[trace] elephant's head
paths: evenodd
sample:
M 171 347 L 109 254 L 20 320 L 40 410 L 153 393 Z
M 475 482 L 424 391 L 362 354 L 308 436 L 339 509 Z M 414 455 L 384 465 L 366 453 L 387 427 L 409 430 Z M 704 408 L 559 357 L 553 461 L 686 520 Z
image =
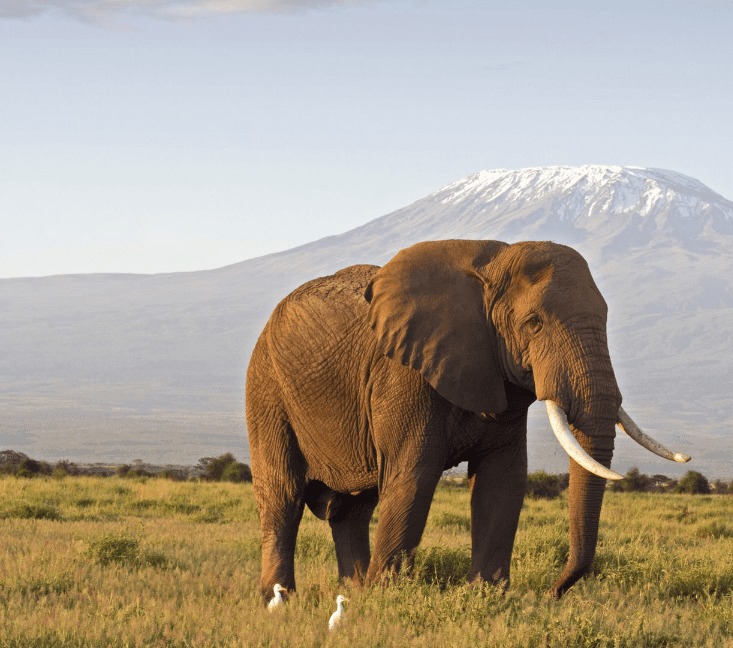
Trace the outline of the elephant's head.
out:
M 571 457 L 569 495 L 571 547 L 567 568 L 555 585 L 555 594 L 561 594 L 589 569 L 594 554 L 605 479 L 622 477 L 609 470 L 614 446 L 615 427 L 623 413 L 620 394 L 608 352 L 606 334 L 607 306 L 582 256 L 569 247 L 548 242 L 528 242 L 509 245 L 500 242 L 455 240 L 420 243 L 400 252 L 375 275 L 366 292 L 372 322 L 382 353 L 421 372 L 438 393 L 457 406 L 484 416 L 496 415 L 507 409 L 506 381 L 522 387 L 547 403 L 553 428 Z M 623 430 L 638 431 L 637 439 L 648 438 L 624 418 Z M 651 450 L 666 456 L 659 445 Z M 688 460 L 681 454 L 667 457 Z

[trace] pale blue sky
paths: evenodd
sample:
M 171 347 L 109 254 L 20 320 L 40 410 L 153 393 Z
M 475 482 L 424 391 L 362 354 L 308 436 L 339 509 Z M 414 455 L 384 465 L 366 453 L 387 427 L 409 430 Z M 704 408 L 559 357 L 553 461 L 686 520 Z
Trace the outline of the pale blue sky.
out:
M 345 231 L 406 205 L 459 178 L 483 169 L 589 164 L 632 165 L 671 169 L 693 176 L 733 201 L 733 0 L 661 0 L 557 2 L 513 2 L 407 0 L 335 2 L 316 0 L 0 0 L 0 277 L 97 272 L 173 272 L 218 267 Z

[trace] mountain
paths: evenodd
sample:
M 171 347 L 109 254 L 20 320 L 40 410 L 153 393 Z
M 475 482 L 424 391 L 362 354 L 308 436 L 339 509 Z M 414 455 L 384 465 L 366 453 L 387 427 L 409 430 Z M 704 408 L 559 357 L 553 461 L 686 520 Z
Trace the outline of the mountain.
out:
M 630 441 L 619 438 L 614 466 L 621 471 L 637 464 L 643 471 L 676 474 L 693 467 L 710 476 L 733 477 L 729 465 L 733 450 L 733 351 L 733 204 L 692 178 L 670 171 L 632 167 L 583 166 L 483 171 L 455 182 L 406 207 L 350 231 L 286 251 L 208 271 L 152 275 L 78 275 L 0 280 L 0 445 L 46 459 L 67 458 L 90 461 L 131 461 L 136 458 L 159 463 L 194 463 L 199 457 L 231 451 L 241 460 L 248 461 L 243 414 L 244 373 L 251 349 L 272 308 L 288 291 L 307 280 L 355 263 L 383 264 L 399 250 L 418 241 L 451 238 L 484 238 L 508 241 L 548 239 L 574 246 L 585 256 L 609 306 L 609 345 L 627 410 L 659 440 L 693 456 L 693 463 L 681 468 L 639 453 Z M 566 458 L 548 433 L 542 409 L 533 407 L 530 418 L 530 466 L 564 471 Z

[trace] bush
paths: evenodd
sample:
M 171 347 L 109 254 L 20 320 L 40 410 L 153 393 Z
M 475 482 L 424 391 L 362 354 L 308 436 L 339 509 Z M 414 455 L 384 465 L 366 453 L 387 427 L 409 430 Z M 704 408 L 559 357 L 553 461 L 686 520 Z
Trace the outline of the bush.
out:
M 707 478 L 697 471 L 688 471 L 680 480 L 676 488 L 676 492 L 680 493 L 697 494 L 709 494 L 711 491 Z
M 68 476 L 69 474 L 65 468 L 61 465 L 57 465 L 54 469 L 51 475 L 54 479 L 62 479 Z
M 5 474 L 14 474 L 22 462 L 28 459 L 26 454 L 10 450 L 0 451 L 0 473 Z
M 614 482 L 610 489 L 615 492 L 649 492 L 653 486 L 653 479 L 639 471 L 638 467 L 635 466 L 630 468 L 625 477 L 621 480 Z
M 125 477 L 130 478 L 145 478 L 154 477 L 153 473 L 147 471 L 140 467 L 136 467 L 130 469 L 126 472 Z
M 201 458 L 200 463 L 204 468 L 204 473 L 206 478 L 211 481 L 220 481 L 224 471 L 229 464 L 236 461 L 234 457 L 231 453 L 226 453 L 216 458 Z
M 157 476 L 161 478 L 176 482 L 184 481 L 187 479 L 187 475 L 183 471 L 177 470 L 162 470 Z
M 58 508 L 50 505 L 36 504 L 31 504 L 24 502 L 15 505 L 0 514 L 0 518 L 23 519 L 39 519 L 56 521 L 60 521 L 62 517 L 61 513 Z
M 210 481 L 251 481 L 251 472 L 249 466 L 236 461 L 235 457 L 230 453 L 226 453 L 217 458 L 206 457 L 199 460 L 199 467 L 204 473 L 204 478 Z M 238 467 L 229 468 L 233 464 Z M 223 477 L 227 471 L 227 478 Z M 243 478 L 238 479 L 239 475 Z
M 552 499 L 558 497 L 561 491 L 560 484 L 560 477 L 557 475 L 549 474 L 542 471 L 536 471 L 528 475 L 526 491 L 526 495 L 534 499 L 542 498 L 545 499 Z
M 114 563 L 130 563 L 134 562 L 139 552 L 139 540 L 134 538 L 124 531 L 105 534 L 90 542 L 88 547 L 87 554 L 97 562 L 104 566 Z
M 82 472 L 76 464 L 67 460 L 63 460 L 58 462 L 57 462 L 52 474 L 56 473 L 63 476 L 64 475 L 77 476 L 82 474 Z
M 221 476 L 221 481 L 238 482 L 252 482 L 252 475 L 249 466 L 243 463 L 234 461 L 226 466 Z
M 16 477 L 24 477 L 26 478 L 41 474 L 50 475 L 52 472 L 51 466 L 45 462 L 40 462 L 27 457 L 22 460 L 15 472 Z
M 141 548 L 139 539 L 130 535 L 125 531 L 118 531 L 105 534 L 90 542 L 87 551 L 87 555 L 103 566 L 107 566 L 113 563 L 122 564 L 137 567 L 157 567 L 164 568 L 168 566 L 168 559 L 160 552 Z
M 711 492 L 718 494 L 729 494 L 731 491 L 731 487 L 733 484 L 723 480 L 718 479 L 710 484 Z
M 669 477 L 665 475 L 661 474 L 655 474 L 650 477 L 651 483 L 651 488 L 652 492 L 668 492 L 670 489 L 670 484 L 676 485 L 677 482 L 673 480 Z
M 20 466 L 15 472 L 15 476 L 19 478 L 31 478 L 35 476 L 35 473 L 25 466 Z

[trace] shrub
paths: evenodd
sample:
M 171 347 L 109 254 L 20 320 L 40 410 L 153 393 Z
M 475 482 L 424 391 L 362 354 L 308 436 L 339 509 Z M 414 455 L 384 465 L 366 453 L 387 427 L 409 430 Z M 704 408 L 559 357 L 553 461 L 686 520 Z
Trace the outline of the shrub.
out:
M 221 481 L 238 482 L 252 482 L 252 475 L 249 466 L 243 463 L 234 461 L 226 466 L 221 476 Z
M 711 491 L 717 494 L 728 494 L 732 491 L 730 491 L 731 484 L 721 479 L 718 479 L 710 484 Z
M 162 470 L 157 476 L 161 478 L 176 482 L 185 481 L 187 478 L 186 474 L 180 470 Z
M 36 475 L 43 474 L 50 475 L 52 471 L 51 466 L 45 462 L 40 462 L 27 457 L 20 462 L 14 474 L 19 477 L 32 477 Z
M 675 491 L 679 493 L 698 494 L 710 494 L 710 486 L 707 478 L 697 471 L 688 471 L 680 480 Z
M 0 518 L 25 519 L 41 519 L 57 521 L 62 520 L 62 515 L 58 508 L 49 505 L 37 504 L 30 504 L 25 502 L 17 504 L 0 514 Z
M 670 488 L 670 484 L 676 485 L 676 481 L 665 475 L 661 474 L 655 474 L 650 477 L 651 483 L 651 488 L 653 492 L 667 492 Z
M 200 464 L 204 466 L 204 470 L 206 478 L 212 481 L 219 481 L 224 471 L 229 464 L 236 461 L 234 457 L 231 453 L 226 453 L 216 458 L 204 458 L 200 460 Z
M 132 536 L 127 531 L 120 531 L 105 534 L 90 542 L 87 549 L 87 555 L 103 566 L 107 566 L 113 563 L 122 564 L 137 567 L 158 567 L 163 568 L 168 566 L 168 559 L 160 552 L 141 548 L 139 539 Z
M 154 476 L 151 472 L 147 471 L 140 467 L 130 468 L 125 474 L 125 477 L 130 478 L 148 478 Z
M 220 481 L 224 480 L 231 481 L 251 481 L 251 472 L 249 466 L 236 461 L 235 457 L 230 453 L 226 453 L 217 458 L 206 457 L 199 460 L 199 467 L 204 473 L 204 478 L 210 481 Z M 233 464 L 240 467 L 229 468 Z M 224 475 L 228 468 L 227 479 Z M 239 475 L 243 478 L 238 479 Z
M 106 533 L 105 534 L 90 542 L 88 547 L 87 554 L 97 562 L 104 566 L 114 563 L 129 563 L 134 562 L 139 552 L 139 540 L 131 536 L 125 531 Z
M 65 468 L 61 465 L 57 465 L 54 469 L 51 475 L 54 479 L 62 479 L 68 476 L 69 474 Z
M 637 466 L 630 468 L 626 475 L 623 479 L 613 483 L 610 489 L 615 492 L 647 492 L 652 489 L 653 481 L 649 476 L 640 472 Z
M 62 471 L 67 475 L 73 476 L 77 476 L 82 474 L 82 472 L 76 464 L 68 460 L 63 460 L 56 463 L 54 470 L 55 473 L 57 470 Z
M 35 476 L 35 473 L 25 466 L 20 466 L 15 472 L 15 476 L 21 478 L 31 478 Z
M 26 454 L 10 450 L 0 451 L 0 473 L 5 474 L 14 474 L 22 462 L 28 459 Z
M 545 499 L 552 499 L 559 496 L 561 491 L 560 484 L 560 479 L 558 475 L 549 474 L 542 471 L 536 471 L 528 475 L 526 491 L 526 495 L 534 499 L 542 498 Z

